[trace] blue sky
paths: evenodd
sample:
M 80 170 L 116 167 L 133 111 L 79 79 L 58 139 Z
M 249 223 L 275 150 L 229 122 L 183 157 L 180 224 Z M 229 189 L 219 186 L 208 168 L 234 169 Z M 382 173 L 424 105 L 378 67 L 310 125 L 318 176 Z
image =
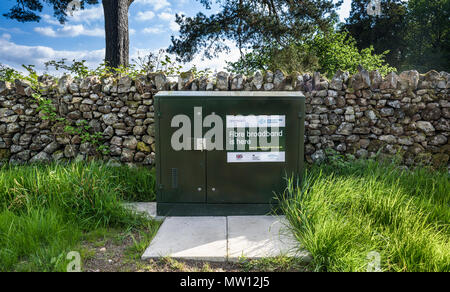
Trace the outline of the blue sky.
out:
M 7 19 L 0 15 L 0 63 L 10 66 L 17 69 L 21 69 L 21 64 L 34 64 L 40 73 L 44 70 L 43 63 L 49 60 L 58 60 L 64 58 L 69 59 L 86 60 L 89 66 L 94 67 L 100 63 L 104 57 L 104 23 L 102 6 L 99 4 L 75 13 L 73 17 L 69 18 L 65 25 L 60 25 L 53 16 L 53 11 L 46 8 L 41 15 L 43 19 L 38 23 L 20 23 L 16 21 Z M 175 21 L 175 14 L 181 13 L 191 17 L 200 11 L 206 12 L 202 5 L 197 0 L 137 0 L 130 6 L 129 15 L 130 41 L 130 59 L 143 56 L 147 53 L 167 48 L 170 44 L 171 35 L 177 35 L 179 29 Z M 230 61 L 235 60 L 239 57 L 238 50 L 234 47 L 229 54 L 223 54 L 212 60 L 204 60 L 200 54 L 193 62 L 201 69 L 208 68 L 219 70 L 225 66 L 225 60 Z M 16 0 L 1 0 L 0 5 L 0 14 L 6 13 L 15 4 Z M 341 22 L 349 15 L 351 0 L 345 0 L 340 12 Z M 218 7 L 213 7 L 208 13 L 214 12 Z M 185 64 L 188 69 L 192 64 Z

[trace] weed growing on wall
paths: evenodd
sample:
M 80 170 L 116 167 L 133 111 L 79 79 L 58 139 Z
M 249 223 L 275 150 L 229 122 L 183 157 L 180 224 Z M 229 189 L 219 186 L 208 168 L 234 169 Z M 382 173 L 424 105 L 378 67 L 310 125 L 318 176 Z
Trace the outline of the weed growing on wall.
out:
M 31 95 L 32 101 L 38 105 L 37 110 L 42 120 L 52 122 L 63 125 L 64 133 L 71 135 L 79 135 L 81 139 L 82 143 L 88 143 L 94 147 L 98 153 L 105 155 L 109 154 L 109 147 L 102 144 L 103 137 L 103 133 L 99 132 L 91 133 L 90 131 L 92 127 L 88 125 L 88 122 L 84 120 L 78 121 L 73 125 L 66 119 L 58 114 L 56 107 L 51 99 L 44 97 L 41 91 L 42 86 L 39 80 L 39 76 L 35 70 L 33 65 L 23 66 L 23 67 L 29 74 L 25 75 L 11 68 L 0 65 L 0 80 L 4 81 L 13 82 L 17 79 L 27 82 L 33 91 Z M 94 73 L 87 68 L 84 61 L 78 62 L 74 60 L 73 64 L 67 65 L 64 60 L 58 62 L 54 61 L 48 62 L 48 66 L 52 65 L 59 69 L 61 68 L 76 74 L 80 79 Z M 97 73 L 103 72 L 105 75 L 108 70 L 104 65 L 100 65 L 97 69 Z M 124 73 L 126 70 L 122 68 L 118 68 L 116 72 L 120 72 Z
M 145 57 L 140 57 L 127 67 L 121 66 L 115 68 L 108 66 L 104 62 L 94 69 L 90 69 L 86 64 L 85 60 L 78 61 L 74 59 L 71 64 L 67 59 L 56 60 L 52 60 L 45 63 L 46 70 L 52 69 L 73 75 L 76 78 L 85 78 L 88 76 L 97 76 L 101 78 L 114 77 L 118 78 L 127 76 L 133 79 L 139 76 L 148 74 L 149 73 L 161 72 L 168 76 L 177 76 L 187 71 L 179 64 L 167 55 L 162 55 L 155 57 L 151 54 Z M 194 78 L 199 78 L 205 76 L 210 77 L 212 73 L 211 69 L 198 70 L 196 66 L 194 66 L 188 71 L 193 74 Z

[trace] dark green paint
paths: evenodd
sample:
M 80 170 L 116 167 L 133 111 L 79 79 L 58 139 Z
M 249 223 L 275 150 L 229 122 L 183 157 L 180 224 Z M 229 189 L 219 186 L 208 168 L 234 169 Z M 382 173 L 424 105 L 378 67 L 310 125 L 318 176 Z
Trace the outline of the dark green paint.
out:
M 156 124 L 156 145 L 157 183 L 159 187 L 157 191 L 158 215 L 184 216 L 227 215 L 264 215 L 270 213 L 276 202 L 275 195 L 284 192 L 286 176 L 302 176 L 304 171 L 304 135 L 305 97 L 299 92 L 160 92 L 155 96 Z M 175 115 L 182 114 L 189 116 L 192 122 L 192 137 L 194 129 L 194 107 L 203 107 L 203 118 L 213 112 L 223 119 L 225 136 L 226 115 L 286 115 L 285 140 L 286 162 L 246 163 L 227 163 L 227 150 L 201 151 L 174 151 L 170 143 L 172 135 L 178 128 L 171 128 L 171 120 Z M 175 180 L 173 173 L 176 167 Z M 210 129 L 205 128 L 203 134 Z M 224 136 L 224 148 L 226 140 Z

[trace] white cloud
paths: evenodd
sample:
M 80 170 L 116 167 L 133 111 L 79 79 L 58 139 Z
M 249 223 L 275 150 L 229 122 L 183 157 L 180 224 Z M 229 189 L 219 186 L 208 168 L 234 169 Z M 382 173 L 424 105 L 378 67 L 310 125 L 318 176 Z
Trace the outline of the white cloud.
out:
M 188 63 L 182 64 L 184 70 L 186 71 L 190 69 L 195 65 L 199 70 L 209 69 L 213 71 L 224 71 L 227 65 L 226 62 L 234 62 L 240 59 L 240 54 L 239 50 L 234 43 L 230 41 L 224 42 L 231 48 L 229 53 L 224 52 L 219 54 L 217 58 L 210 59 L 203 59 L 201 54 L 197 55 L 192 61 Z M 158 55 L 160 49 L 152 50 L 136 48 L 132 48 L 130 52 L 130 60 L 137 59 L 138 56 L 142 57 L 147 55 L 151 53 Z M 176 60 L 176 56 L 168 54 L 172 60 Z M 166 48 L 161 48 L 162 49 Z
M 81 36 L 104 37 L 104 29 L 97 26 L 93 27 L 88 27 L 92 22 L 96 21 L 103 20 L 103 10 L 101 6 L 96 7 L 77 11 L 74 12 L 73 16 L 68 15 L 67 22 L 63 25 L 52 16 L 47 14 L 42 15 L 42 18 L 45 23 L 50 24 L 50 26 L 35 27 L 33 30 L 38 33 L 45 36 L 57 38 L 58 37 L 74 37 Z
M 137 14 L 137 20 L 142 21 L 147 21 L 153 19 L 155 17 L 155 13 L 153 11 L 149 10 L 150 11 L 143 11 L 145 12 L 139 11 Z
M 50 37 L 57 37 L 57 34 L 55 30 L 51 27 L 47 27 L 49 26 L 45 27 L 38 27 L 34 28 L 34 31 L 42 35 Z
M 161 20 L 170 21 L 174 19 L 176 17 L 172 14 L 167 12 L 163 12 L 158 15 L 158 16 Z
M 95 7 L 82 10 L 78 10 L 74 11 L 73 15 L 67 15 L 67 22 L 81 23 L 85 23 L 89 24 L 95 21 L 102 21 L 104 18 L 104 13 L 103 9 L 101 5 Z M 48 14 L 43 14 L 42 17 L 43 21 L 49 24 L 54 25 L 61 25 L 59 21 L 52 16 Z
M 0 27 L 0 31 L 4 31 L 9 33 L 18 34 L 26 34 L 28 33 L 19 28 L 13 27 L 14 28 L 7 27 L 9 28 Z
M 38 27 L 34 28 L 34 31 L 45 36 L 52 37 L 73 37 L 82 36 L 103 37 L 104 35 L 104 29 L 98 28 L 93 28 L 91 29 L 85 28 L 83 24 L 74 25 L 70 25 L 66 24 L 55 29 L 49 26 L 45 27 Z
M 142 33 L 147 34 L 159 34 L 165 32 L 165 30 L 160 26 L 157 26 L 153 27 L 148 27 L 143 29 L 142 32 Z
M 69 21 L 80 23 L 84 23 L 82 22 L 89 23 L 96 21 L 103 20 L 104 18 L 104 13 L 102 5 L 99 5 L 92 8 L 90 8 L 82 10 L 78 10 L 73 13 L 73 16 L 68 15 L 68 21 Z
M 10 40 L 11 38 L 11 34 L 7 33 L 3 33 L 5 34 L 2 34 L 1 38 L 5 40 Z
M 172 31 L 177 32 L 180 30 L 180 26 L 174 21 L 170 22 L 169 26 Z
M 104 58 L 104 49 L 91 51 L 87 50 L 81 51 L 55 50 L 49 47 L 41 46 L 27 46 L 15 44 L 7 39 L 0 38 L 0 63 L 8 64 L 18 70 L 22 70 L 21 65 L 24 64 L 26 65 L 31 64 L 35 65 L 38 72 L 42 73 L 45 69 L 44 63 L 50 60 L 59 60 L 65 58 L 70 61 L 74 59 L 79 60 L 86 60 L 86 64 L 92 68 L 97 66 Z
M 47 14 L 46 14 L 42 15 L 42 17 L 43 21 L 49 24 L 56 25 L 60 25 L 59 21 L 58 21 L 53 17 Z
M 240 52 L 237 46 L 233 42 L 229 41 L 225 41 L 225 44 L 230 48 L 230 52 L 224 52 L 220 53 L 216 58 L 210 59 L 203 59 L 203 54 L 201 53 L 196 56 L 191 62 L 186 65 L 187 69 L 195 65 L 200 70 L 208 68 L 214 71 L 220 71 L 224 70 L 227 66 L 227 62 L 234 62 L 239 60 L 240 56 Z
M 176 18 L 175 14 L 174 14 L 167 12 L 163 12 L 158 15 L 158 16 L 161 20 L 169 22 L 169 27 L 172 31 L 177 32 L 178 32 L 180 28 L 178 24 L 175 22 Z
M 155 11 L 157 11 L 163 8 L 168 7 L 171 5 L 167 0 L 136 0 L 135 3 L 140 4 L 147 4 L 152 6 Z
M 39 73 L 44 72 L 45 68 L 44 63 L 51 60 L 59 60 L 65 58 L 70 62 L 74 59 L 79 60 L 86 60 L 86 65 L 92 68 L 96 67 L 104 60 L 104 49 L 96 50 L 84 50 L 80 51 L 62 50 L 56 50 L 52 48 L 44 46 L 28 46 L 16 44 L 10 40 L 8 34 L 0 35 L 0 63 L 6 64 L 18 70 L 23 70 L 22 64 L 26 65 L 31 64 L 35 65 Z M 193 61 L 182 65 L 184 70 L 188 70 L 195 65 L 200 70 L 208 68 L 214 71 L 222 71 L 226 66 L 226 61 L 237 61 L 240 56 L 238 48 L 231 42 L 227 41 L 227 45 L 230 46 L 230 53 L 222 53 L 216 58 L 210 59 L 203 59 L 201 54 L 195 57 Z M 140 49 L 133 46 L 130 50 L 130 60 L 135 59 L 139 56 L 144 56 L 151 52 L 158 54 L 158 50 Z M 171 59 L 175 60 L 176 56 L 170 55 Z M 49 72 L 53 74 L 61 74 L 61 72 Z

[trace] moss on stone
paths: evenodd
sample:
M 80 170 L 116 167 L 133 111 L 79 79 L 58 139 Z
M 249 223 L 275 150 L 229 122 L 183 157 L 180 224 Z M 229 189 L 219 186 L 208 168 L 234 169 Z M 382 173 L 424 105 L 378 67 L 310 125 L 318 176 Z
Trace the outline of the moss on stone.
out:
M 270 70 L 268 70 L 264 72 L 263 75 L 263 80 L 266 80 L 267 76 L 267 75 L 272 74 L 273 76 L 274 73 Z
M 290 77 L 294 79 L 295 78 L 302 75 L 301 74 L 301 73 L 297 71 L 294 71 L 290 74 L 289 75 Z
M 355 90 L 351 87 L 350 87 L 346 89 L 346 93 L 349 94 L 354 94 L 355 92 Z
M 439 96 L 433 93 L 429 93 L 429 97 L 433 100 L 439 100 L 440 99 Z
M 152 125 L 148 126 L 147 130 L 147 134 L 153 137 L 155 136 L 155 128 L 154 124 L 150 124 Z
M 377 152 L 386 144 L 382 141 L 378 140 L 372 140 L 369 145 L 368 147 L 368 151 L 371 152 Z
M 450 159 L 450 155 L 444 153 L 440 153 L 432 156 L 432 163 L 434 167 L 439 168 L 447 165 Z
M 322 134 L 329 135 L 333 135 L 336 131 L 338 127 L 335 125 L 328 125 L 322 128 Z
M 450 155 L 450 144 L 447 144 L 442 147 L 441 147 L 440 151 L 441 149 L 441 153 L 444 153 Z
M 432 154 L 427 152 L 422 152 L 424 153 L 419 153 L 416 157 L 415 161 L 419 164 L 429 165 L 432 159 Z
M 138 142 L 137 145 L 137 149 L 142 152 L 146 153 L 150 153 L 151 152 L 151 148 L 143 142 Z
M 132 108 L 136 108 L 139 107 L 140 103 L 141 102 L 135 101 L 126 101 L 126 105 Z
M 9 149 L 0 149 L 0 160 L 8 160 L 10 158 L 11 154 Z
M 186 71 L 188 72 L 181 72 L 179 76 L 183 79 L 189 78 L 193 78 L 193 75 L 191 71 Z
M 408 106 L 403 108 L 403 110 L 407 116 L 412 116 L 416 114 L 419 110 L 418 106 L 415 104 L 411 104 Z
M 348 145 L 348 146 L 347 152 L 349 152 L 354 155 L 355 155 L 357 151 L 361 149 L 361 145 L 359 141 L 358 142 L 352 143 Z
M 102 161 L 104 157 L 103 156 L 101 153 L 97 152 L 95 154 L 91 154 L 86 157 L 86 160 L 89 162 L 98 161 Z

